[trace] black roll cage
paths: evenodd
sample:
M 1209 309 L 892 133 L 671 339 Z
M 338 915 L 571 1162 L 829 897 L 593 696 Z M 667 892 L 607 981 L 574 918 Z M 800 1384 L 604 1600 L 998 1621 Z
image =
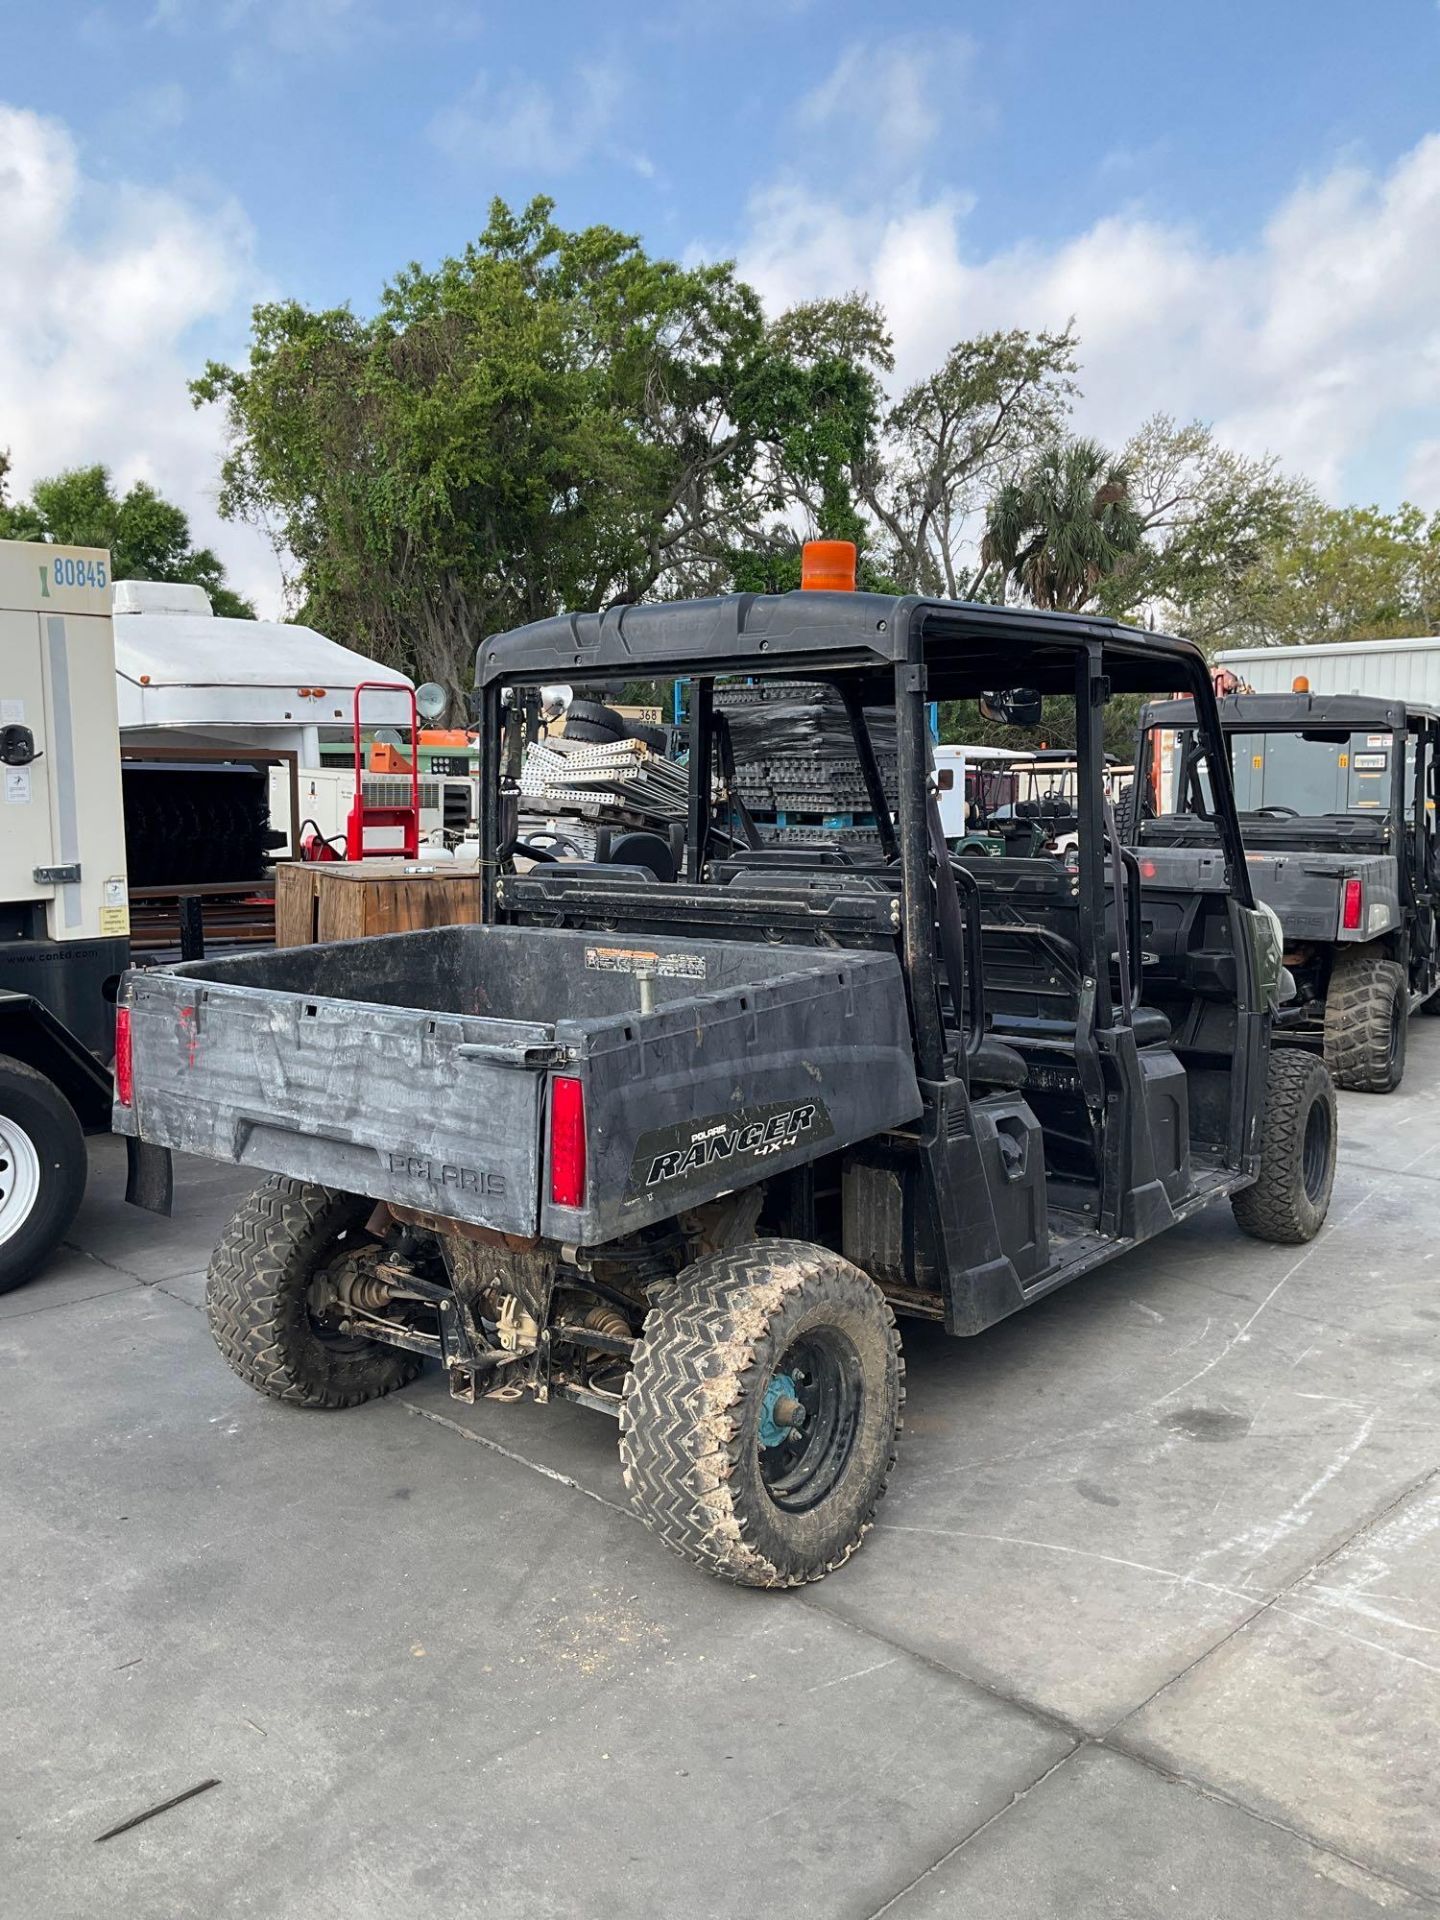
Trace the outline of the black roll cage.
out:
M 885 854 L 900 863 L 900 947 L 920 1076 L 938 1082 L 948 1068 L 939 992 L 943 959 L 937 943 L 937 889 L 953 885 L 970 901 L 963 965 L 973 979 L 979 944 L 972 889 L 932 859 L 932 778 L 926 707 L 930 699 L 973 698 L 986 686 L 1026 684 L 1076 701 L 1079 955 L 1095 1028 L 1128 1024 L 1131 1008 L 1112 994 L 1106 914 L 1106 883 L 1129 895 L 1117 945 L 1138 916 L 1138 865 L 1106 851 L 1104 708 L 1114 692 L 1180 692 L 1214 750 L 1217 814 L 1230 894 L 1243 907 L 1254 908 L 1216 703 L 1204 657 L 1192 643 L 1091 617 L 857 593 L 796 592 L 614 608 L 598 614 L 562 615 L 486 640 L 476 655 L 481 750 L 480 863 L 483 920 L 496 920 L 507 764 L 513 792 L 517 728 L 506 729 L 502 692 L 567 681 L 681 677 L 690 680 L 686 888 L 701 887 L 715 823 L 711 801 L 717 734 L 713 695 L 717 678 L 774 676 L 828 682 L 842 697 Z M 896 718 L 897 796 L 893 826 L 863 709 L 892 701 Z M 972 998 L 971 1017 L 983 1003 L 983 983 Z
M 1292 694 L 1288 695 L 1228 695 L 1216 702 L 1229 770 L 1231 761 L 1230 742 L 1235 736 L 1247 734 L 1301 734 L 1322 731 L 1385 733 L 1390 742 L 1392 776 L 1385 814 L 1399 837 L 1412 830 L 1422 838 L 1426 827 L 1426 796 L 1436 783 L 1435 739 L 1440 715 L 1428 708 L 1368 696 Z M 1142 769 L 1147 762 L 1149 741 L 1157 731 L 1193 732 L 1198 724 L 1193 702 L 1187 699 L 1148 705 L 1142 713 L 1136 787 L 1142 786 Z M 1415 745 L 1414 793 L 1407 793 L 1408 750 Z M 1194 755 L 1187 746 L 1176 779 L 1188 779 Z M 1137 805 L 1133 818 L 1137 828 L 1141 814 Z

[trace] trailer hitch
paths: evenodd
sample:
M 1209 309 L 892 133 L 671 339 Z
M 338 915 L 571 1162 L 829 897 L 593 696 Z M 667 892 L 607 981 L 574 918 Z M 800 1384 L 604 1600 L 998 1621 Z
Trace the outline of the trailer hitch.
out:
M 394 1297 L 408 1297 L 426 1302 L 437 1309 L 440 1357 L 447 1373 L 450 1393 L 454 1398 L 474 1404 L 478 1383 L 505 1365 L 530 1357 L 525 1351 L 505 1351 L 488 1345 L 467 1301 L 450 1289 L 421 1277 L 403 1263 L 392 1261 L 377 1265 L 374 1276 L 386 1283 Z

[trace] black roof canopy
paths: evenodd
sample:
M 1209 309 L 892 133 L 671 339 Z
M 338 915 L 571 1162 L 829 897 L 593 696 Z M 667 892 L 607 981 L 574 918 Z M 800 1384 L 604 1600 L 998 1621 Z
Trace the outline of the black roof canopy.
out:
M 1191 642 L 1139 631 L 1099 617 L 854 592 L 797 591 L 771 596 L 740 594 L 708 599 L 628 605 L 596 613 L 557 615 L 487 639 L 476 652 L 476 683 L 578 681 L 765 674 L 818 678 L 859 669 L 886 676 L 895 663 L 910 658 L 910 623 L 922 620 L 929 695 L 935 698 L 973 697 L 980 689 L 1024 683 L 1052 693 L 1073 689 L 1075 650 L 1093 639 L 1103 642 L 1116 691 L 1158 692 L 1190 687 L 1203 658 Z
M 1407 719 L 1434 719 L 1433 710 L 1397 700 L 1350 694 L 1289 693 L 1279 694 L 1235 694 L 1222 697 L 1218 703 L 1222 726 L 1228 731 L 1300 731 L 1331 729 L 1390 731 L 1406 728 Z M 1146 724 L 1181 727 L 1195 724 L 1193 702 L 1184 700 L 1157 704 L 1145 711 Z

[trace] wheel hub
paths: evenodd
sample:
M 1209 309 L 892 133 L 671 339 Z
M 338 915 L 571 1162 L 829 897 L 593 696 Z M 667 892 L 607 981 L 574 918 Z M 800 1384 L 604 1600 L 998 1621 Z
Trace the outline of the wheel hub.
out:
M 15 1236 L 30 1216 L 38 1200 L 41 1186 L 41 1167 L 40 1156 L 29 1134 L 11 1117 L 0 1114 L 0 1244 Z
M 781 1356 L 762 1399 L 757 1435 L 762 1477 L 771 1500 L 782 1510 L 801 1514 L 825 1501 L 844 1475 L 859 1426 L 865 1396 L 859 1359 L 849 1338 L 835 1329 L 814 1329 L 802 1334 Z
M 768 1383 L 762 1405 L 759 1433 L 760 1444 L 767 1448 L 783 1445 L 805 1424 L 806 1410 L 798 1395 L 796 1379 L 789 1373 L 777 1372 Z

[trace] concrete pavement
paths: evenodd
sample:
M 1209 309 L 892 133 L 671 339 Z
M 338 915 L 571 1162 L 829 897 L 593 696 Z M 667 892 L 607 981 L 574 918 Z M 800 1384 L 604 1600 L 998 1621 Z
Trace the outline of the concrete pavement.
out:
M 69 1248 L 42 1279 L 0 1301 L 0 1912 L 13 1920 L 110 1914 L 169 1920 L 654 1914 L 1070 1920 L 1440 1913 L 1440 1022 L 1415 1021 L 1406 1088 L 1388 1100 L 1342 1095 L 1342 1166 L 1329 1228 L 1309 1250 L 1246 1242 L 1222 1207 L 967 1344 L 910 1324 L 908 1429 L 884 1518 L 853 1565 L 806 1593 L 768 1596 L 719 1588 L 665 1553 L 625 1509 L 611 1424 L 576 1408 L 454 1404 L 432 1375 L 393 1400 L 343 1415 L 308 1415 L 261 1401 L 223 1368 L 198 1310 L 208 1252 L 244 1182 L 203 1164 L 178 1169 L 176 1221 L 160 1224 L 123 1207 L 119 1143 L 95 1143 L 91 1190 Z M 99 1847 L 98 1833 L 209 1777 L 220 1786 Z

